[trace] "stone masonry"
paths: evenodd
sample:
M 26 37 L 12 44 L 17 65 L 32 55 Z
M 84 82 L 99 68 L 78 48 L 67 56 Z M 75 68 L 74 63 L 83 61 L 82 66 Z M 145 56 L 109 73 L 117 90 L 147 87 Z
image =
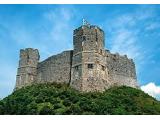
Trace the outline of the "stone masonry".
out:
M 85 22 L 82 26 L 74 30 L 73 35 L 73 42 L 74 48 L 73 50 L 65 51 L 59 54 L 52 56 L 41 62 L 39 62 L 39 57 L 40 59 L 39 53 L 37 49 L 29 48 L 24 49 L 20 50 L 20 57 L 16 80 L 16 84 L 15 89 L 17 89 L 36 83 L 49 83 L 47 82 L 65 83 L 69 85 L 77 90 L 86 92 L 97 91 L 101 92 L 113 86 L 121 86 L 123 85 L 138 88 L 138 85 L 136 75 L 135 65 L 132 59 L 128 59 L 126 55 L 122 56 L 118 54 L 113 54 L 108 50 L 103 47 L 105 46 L 104 31 L 97 26 L 91 25 Z

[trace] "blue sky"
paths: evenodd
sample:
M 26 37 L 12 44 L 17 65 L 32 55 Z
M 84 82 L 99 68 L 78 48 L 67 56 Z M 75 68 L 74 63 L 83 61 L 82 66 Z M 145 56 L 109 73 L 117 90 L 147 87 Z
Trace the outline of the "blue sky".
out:
M 72 38 L 73 30 L 81 25 L 82 25 L 82 19 L 84 18 L 92 24 L 100 26 L 105 32 L 105 40 L 106 44 L 105 47 L 114 53 L 118 52 L 123 55 L 127 54 L 129 58 L 133 58 L 135 62 L 137 71 L 137 77 L 139 84 L 145 92 L 147 92 L 158 99 L 160 99 L 160 31 L 160 5 L 0 5 L 0 64 L 1 68 L 0 73 L 0 98 L 3 98 L 11 93 L 15 85 L 19 56 L 19 50 L 23 48 L 31 47 L 39 49 L 40 55 L 42 60 L 54 54 L 73 48 L 72 42 Z

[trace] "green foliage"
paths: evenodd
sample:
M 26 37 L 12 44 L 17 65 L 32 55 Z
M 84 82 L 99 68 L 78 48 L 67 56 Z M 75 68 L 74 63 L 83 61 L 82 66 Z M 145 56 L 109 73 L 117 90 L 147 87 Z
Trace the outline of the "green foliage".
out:
M 53 83 L 54 84 L 41 84 L 29 86 L 18 90 L 13 93 L 7 97 L 0 101 L 0 114 L 22 114 L 20 115 L 27 114 L 34 115 L 38 114 L 47 115 L 47 114 L 52 115 L 58 115 L 69 114 L 78 115 L 83 114 L 88 115 L 88 114 L 92 115 L 93 114 L 102 115 L 111 114 L 115 115 L 128 114 L 160 114 L 160 102 L 156 100 L 147 94 L 146 94 L 140 90 L 128 87 L 123 86 L 121 87 L 114 87 L 102 93 L 97 92 L 91 93 L 81 93 L 75 90 L 74 90 L 66 85 L 62 85 Z
M 2 101 L 0 101 L 0 114 L 4 114 L 4 105 Z

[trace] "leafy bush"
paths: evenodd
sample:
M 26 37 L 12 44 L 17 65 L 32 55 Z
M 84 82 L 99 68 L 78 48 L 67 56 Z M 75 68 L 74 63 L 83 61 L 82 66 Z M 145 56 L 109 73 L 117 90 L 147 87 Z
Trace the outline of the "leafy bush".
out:
M 34 85 L 19 89 L 7 97 L 0 101 L 0 114 L 35 114 L 48 114 L 52 115 L 57 114 L 63 115 L 61 114 L 71 114 L 75 115 L 86 114 L 95 114 L 99 115 L 112 114 L 118 115 L 117 114 L 152 114 L 160 114 L 160 102 L 156 100 L 147 94 L 146 94 L 140 90 L 128 87 L 123 86 L 121 87 L 114 87 L 102 93 L 97 92 L 89 93 L 81 93 L 71 88 L 64 84 L 64 85 L 57 84 L 53 83 L 54 84 L 40 84 Z

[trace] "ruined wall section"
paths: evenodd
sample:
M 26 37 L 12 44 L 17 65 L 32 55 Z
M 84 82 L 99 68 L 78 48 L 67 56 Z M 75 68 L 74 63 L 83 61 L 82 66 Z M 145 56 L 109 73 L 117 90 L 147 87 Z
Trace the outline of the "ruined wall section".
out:
M 110 81 L 112 85 L 110 86 L 119 86 L 123 85 L 132 87 L 137 88 L 138 86 L 135 69 L 135 65 L 132 59 L 128 59 L 126 55 L 122 56 L 117 53 L 118 54 L 113 54 L 108 51 L 106 51 L 106 64 L 108 69 L 109 81 Z
M 73 51 L 71 50 L 69 51 L 65 51 L 59 54 L 52 56 L 47 59 L 43 61 L 38 64 L 38 71 L 37 71 L 38 73 L 36 82 L 39 83 L 51 82 L 62 83 L 67 83 L 67 85 L 70 81 L 71 77 L 71 71 L 72 57 Z
M 35 82 L 37 75 L 37 67 L 39 59 L 40 58 L 39 53 L 37 49 L 29 48 L 25 48 L 27 49 L 21 49 L 20 51 L 20 55 L 19 66 L 17 70 L 16 83 L 15 89 L 16 89 L 26 86 L 30 85 Z

